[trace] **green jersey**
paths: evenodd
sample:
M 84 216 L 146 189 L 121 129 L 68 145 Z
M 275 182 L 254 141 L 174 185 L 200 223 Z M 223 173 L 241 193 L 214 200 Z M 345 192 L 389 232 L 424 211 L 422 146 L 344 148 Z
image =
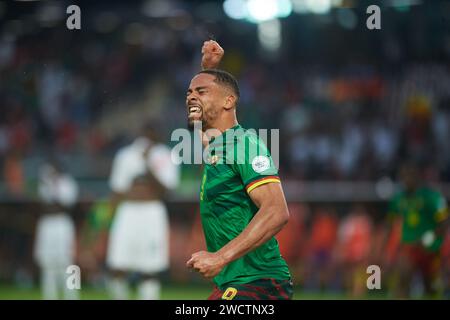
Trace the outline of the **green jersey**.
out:
M 428 231 L 434 231 L 439 223 L 447 218 L 448 212 L 445 198 L 438 192 L 426 187 L 417 189 L 414 193 L 409 194 L 404 191 L 397 193 L 392 199 L 389 206 L 389 214 L 392 216 L 400 216 L 402 219 L 402 234 L 401 241 L 404 243 L 420 243 L 424 234 Z M 443 241 L 442 237 L 438 237 L 429 245 L 428 250 L 433 251 L 439 250 Z
M 248 194 L 253 190 L 264 183 L 279 183 L 278 171 L 267 148 L 256 134 L 237 125 L 216 138 L 211 140 L 207 150 L 208 156 L 204 169 L 200 194 L 200 208 L 202 223 L 208 251 L 215 252 L 242 233 L 258 210 Z M 219 288 L 232 283 L 246 283 L 264 278 L 270 278 L 282 280 L 290 279 L 290 274 L 285 260 L 281 257 L 277 240 L 274 237 L 259 247 L 227 265 L 213 280 Z
M 88 223 L 91 228 L 96 232 L 109 230 L 112 220 L 111 210 L 109 202 L 105 200 L 100 200 L 94 203 L 88 216 Z

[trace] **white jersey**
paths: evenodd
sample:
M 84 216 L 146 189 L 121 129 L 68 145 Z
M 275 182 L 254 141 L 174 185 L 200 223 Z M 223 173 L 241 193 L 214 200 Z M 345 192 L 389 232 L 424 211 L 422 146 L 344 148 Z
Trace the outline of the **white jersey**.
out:
M 34 247 L 34 256 L 39 266 L 51 268 L 54 267 L 66 267 L 72 263 L 75 249 L 75 227 L 73 222 L 69 215 L 65 212 L 45 212 L 39 219 L 36 230 L 36 237 Z M 40 181 L 38 187 L 38 193 L 42 202 L 57 204 L 67 207 L 74 205 L 78 198 L 79 189 L 75 179 L 66 174 L 57 173 L 49 166 L 44 166 L 40 173 Z
M 117 208 L 111 229 L 108 242 L 107 263 L 108 267 L 114 270 L 121 270 L 141 272 L 149 274 L 166 270 L 169 264 L 169 227 L 167 209 L 161 200 L 154 200 L 150 201 L 123 201 Z M 150 171 L 153 175 L 166 189 L 173 190 L 178 186 L 180 172 L 179 166 L 173 163 L 171 157 L 171 150 L 167 146 L 160 144 L 151 145 L 148 154 L 145 158 L 144 153 L 151 143 L 147 138 L 138 138 L 130 145 L 119 150 L 113 162 L 112 171 L 110 178 L 110 188 L 117 193 L 123 193 L 128 191 L 136 178 Z
M 73 206 L 76 202 L 78 198 L 79 189 L 77 184 L 75 180 L 70 176 L 66 174 L 60 174 L 52 175 L 49 168 L 42 168 L 40 180 L 38 187 L 38 193 L 41 200 L 46 203 L 55 203 L 67 207 Z
M 110 187 L 114 192 L 123 193 L 129 190 L 135 178 L 150 171 L 153 175 L 164 187 L 170 190 L 174 189 L 178 186 L 180 172 L 178 166 L 171 161 L 171 149 L 162 144 L 158 144 L 152 145 L 146 159 L 143 154 L 151 142 L 145 138 L 138 138 L 131 144 L 119 150 L 113 162 L 112 170 L 110 178 Z

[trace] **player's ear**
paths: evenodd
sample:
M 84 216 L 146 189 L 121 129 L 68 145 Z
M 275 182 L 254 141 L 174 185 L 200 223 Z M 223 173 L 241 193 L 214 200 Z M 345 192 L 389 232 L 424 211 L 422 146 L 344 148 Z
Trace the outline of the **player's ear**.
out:
M 234 95 L 230 94 L 231 95 L 227 95 L 225 101 L 224 109 L 229 110 L 235 107 L 236 101 L 236 97 Z

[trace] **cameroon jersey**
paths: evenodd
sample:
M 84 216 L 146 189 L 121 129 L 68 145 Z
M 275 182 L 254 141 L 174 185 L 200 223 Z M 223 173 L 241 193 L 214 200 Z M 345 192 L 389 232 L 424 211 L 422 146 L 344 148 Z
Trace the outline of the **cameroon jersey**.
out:
M 205 164 L 200 193 L 200 208 L 202 223 L 208 251 L 215 252 L 239 235 L 244 230 L 258 210 L 257 206 L 251 200 L 249 193 L 260 185 L 267 183 L 280 183 L 277 170 L 270 154 L 263 142 L 256 134 L 237 125 L 211 140 L 207 150 L 208 159 Z M 285 260 L 281 257 L 277 241 L 273 236 L 269 241 L 252 251 L 227 265 L 213 280 L 219 288 L 232 283 L 246 283 L 264 278 L 271 278 L 281 280 L 290 279 L 290 274 Z
M 389 206 L 389 212 L 392 217 L 394 215 L 402 217 L 402 236 L 401 241 L 404 243 L 420 243 L 422 236 L 428 231 L 434 231 L 436 227 L 439 223 L 447 218 L 448 214 L 446 202 L 445 198 L 438 192 L 426 187 L 423 187 L 416 190 L 414 193 L 410 194 L 404 191 L 400 192 L 393 197 Z M 443 240 L 441 237 L 437 237 L 428 250 L 435 251 L 439 250 Z
M 96 232 L 109 230 L 112 220 L 112 216 L 110 204 L 107 200 L 100 200 L 94 203 L 89 213 L 88 218 L 88 223 L 91 228 Z

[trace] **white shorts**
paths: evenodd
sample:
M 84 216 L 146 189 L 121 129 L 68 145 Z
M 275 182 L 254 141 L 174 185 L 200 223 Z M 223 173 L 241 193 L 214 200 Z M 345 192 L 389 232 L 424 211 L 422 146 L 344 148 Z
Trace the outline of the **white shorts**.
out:
M 73 222 L 69 215 L 62 213 L 58 214 L 46 214 L 39 218 L 36 231 L 36 236 L 34 246 L 34 258 L 39 266 L 45 268 L 62 267 L 66 268 L 73 263 L 73 259 L 75 252 L 75 227 Z
M 146 273 L 153 273 L 163 271 L 169 267 L 169 231 L 167 211 L 165 205 L 159 201 L 127 201 L 122 203 L 118 206 L 110 232 L 107 254 L 107 264 L 109 268 L 113 270 L 130 271 Z

